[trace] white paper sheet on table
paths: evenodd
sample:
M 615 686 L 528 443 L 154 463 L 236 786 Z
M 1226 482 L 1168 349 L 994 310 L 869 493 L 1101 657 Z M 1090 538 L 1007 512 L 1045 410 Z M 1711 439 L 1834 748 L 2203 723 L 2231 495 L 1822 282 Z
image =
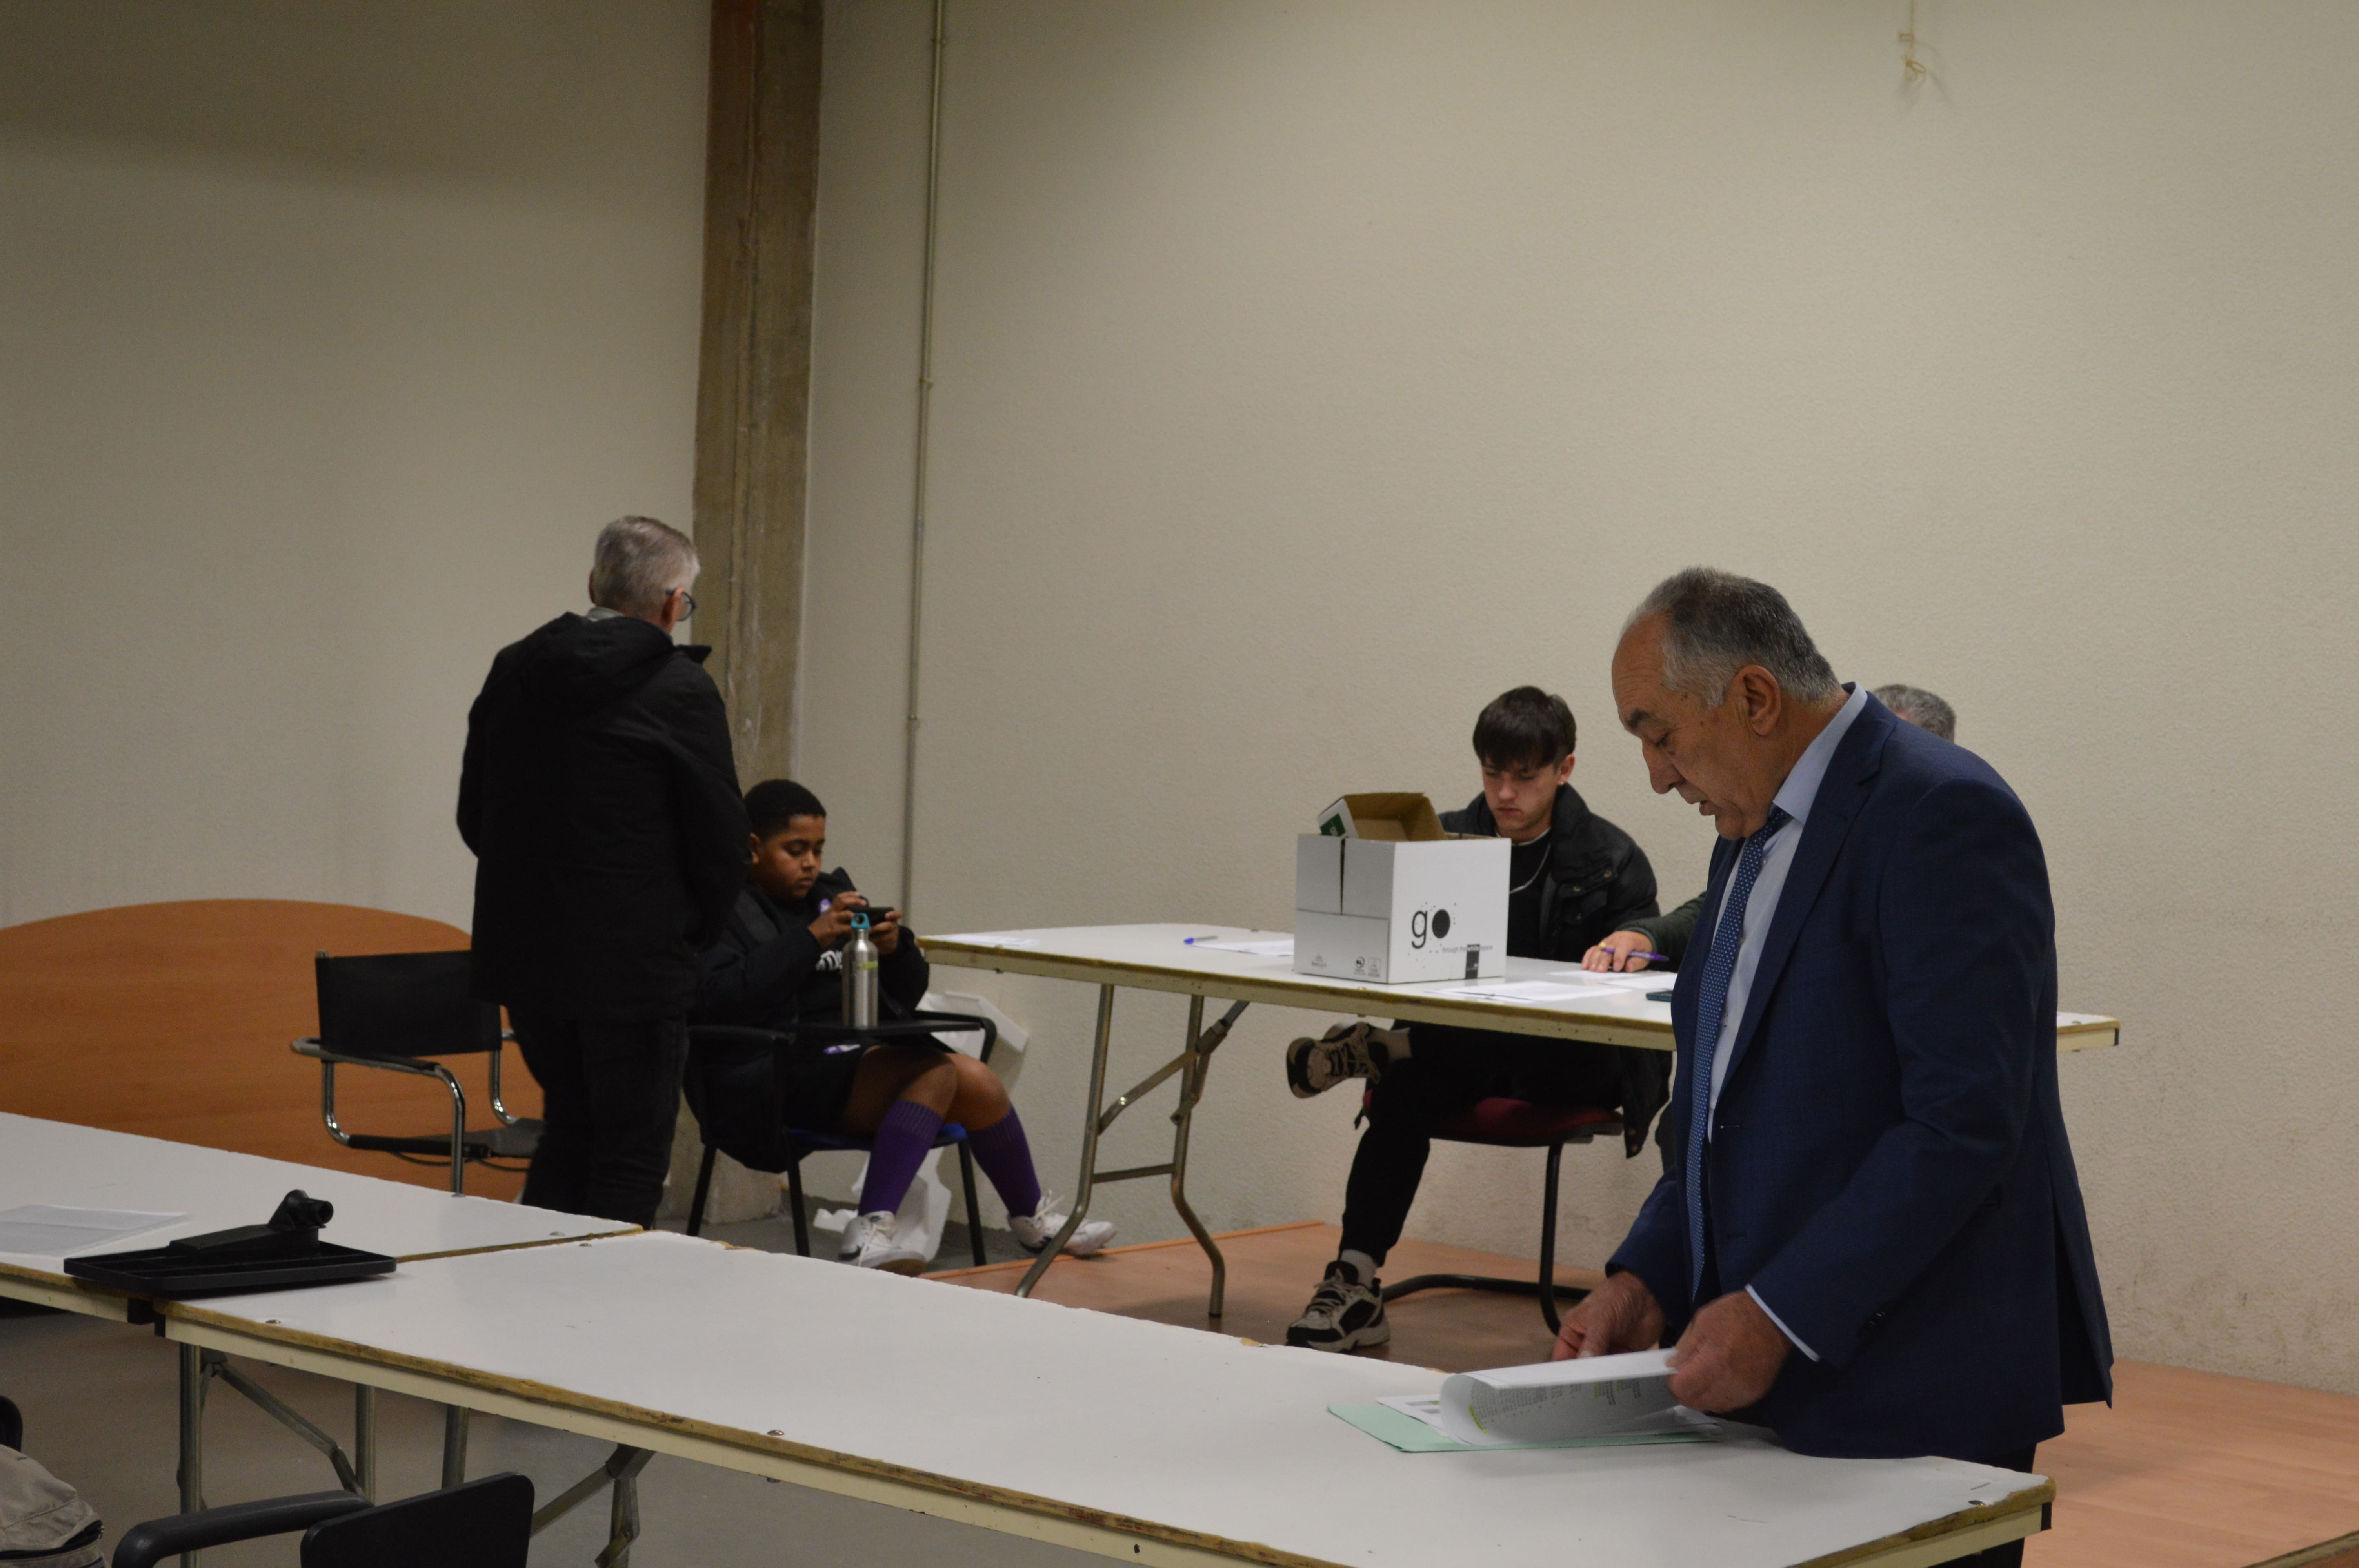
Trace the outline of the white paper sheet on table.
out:
M 1457 1441 L 1476 1446 L 1716 1429 L 1711 1419 L 1680 1405 L 1669 1392 L 1669 1351 L 1654 1350 L 1454 1374 L 1442 1384 L 1433 1424 Z M 1395 1406 L 1423 1420 L 1419 1411 Z
M 1585 986 L 1603 987 L 1640 992 L 1669 989 L 1676 982 L 1676 973 L 1668 970 L 1630 973 L 1613 973 L 1578 969 L 1551 971 L 1548 979 L 1559 981 L 1568 981 Z
M 1007 947 L 1027 947 L 1039 946 L 1039 938 L 1011 932 L 953 933 L 939 940 L 954 940 L 976 945 Z
M 65 1256 L 186 1220 L 187 1214 L 79 1208 L 43 1205 L 25 1205 L 0 1212 L 0 1253 L 42 1256 Z
M 1261 940 L 1213 941 L 1197 940 L 1188 945 L 1201 950 L 1217 951 L 1266 957 L 1292 957 L 1294 950 L 1294 939 L 1290 936 L 1286 938 Z
M 1438 993 L 1446 996 L 1509 1002 L 1553 1002 L 1621 995 L 1625 988 L 1592 984 L 1571 985 L 1544 980 L 1505 981 L 1488 986 L 1451 988 Z

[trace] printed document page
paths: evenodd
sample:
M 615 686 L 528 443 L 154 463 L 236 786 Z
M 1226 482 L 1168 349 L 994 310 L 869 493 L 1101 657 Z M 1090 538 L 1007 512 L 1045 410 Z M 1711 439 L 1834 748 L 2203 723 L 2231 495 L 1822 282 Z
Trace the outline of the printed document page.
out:
M 1652 1350 L 1451 1375 L 1442 1385 L 1435 1422 L 1449 1435 L 1470 1445 L 1485 1446 L 1588 1437 L 1630 1436 L 1713 1428 L 1710 1418 L 1679 1405 L 1669 1390 L 1669 1351 Z

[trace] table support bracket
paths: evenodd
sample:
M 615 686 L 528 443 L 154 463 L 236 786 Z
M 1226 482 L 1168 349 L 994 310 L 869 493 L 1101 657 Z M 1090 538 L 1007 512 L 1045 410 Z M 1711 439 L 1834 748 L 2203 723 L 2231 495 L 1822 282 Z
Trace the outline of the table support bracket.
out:
M 641 1531 L 636 1482 L 652 1456 L 651 1451 L 619 1444 L 603 1465 L 532 1515 L 531 1533 L 536 1535 L 608 1486 L 612 1486 L 609 1541 L 594 1561 L 596 1568 L 628 1568 L 631 1547 Z
M 1185 1045 L 1180 1053 L 1108 1105 L 1103 1097 L 1115 987 L 1101 985 L 1080 1183 L 1072 1209 L 1064 1227 L 1026 1272 L 1015 1293 L 1028 1297 L 1065 1242 L 1085 1217 L 1097 1184 L 1169 1174 L 1172 1205 L 1208 1257 L 1212 1273 L 1207 1315 L 1220 1318 L 1224 1305 L 1225 1260 L 1187 1199 L 1185 1183 L 1193 1110 L 1201 1098 L 1210 1059 L 1250 1003 L 1237 1000 L 1208 1029 L 1203 1024 L 1204 998 L 1190 997 Z M 1180 1076 L 1179 1102 L 1171 1117 L 1175 1130 L 1171 1160 L 1163 1163 L 1100 1171 L 1096 1166 L 1098 1140 L 1121 1114 L 1175 1075 Z

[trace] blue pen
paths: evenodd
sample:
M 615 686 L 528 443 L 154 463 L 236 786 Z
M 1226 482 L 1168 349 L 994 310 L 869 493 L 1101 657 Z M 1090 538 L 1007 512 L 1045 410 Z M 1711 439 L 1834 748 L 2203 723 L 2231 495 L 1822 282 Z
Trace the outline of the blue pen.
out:
M 1664 963 L 1671 962 L 1668 955 L 1651 952 L 1634 952 L 1624 957 L 1640 958 L 1652 962 Z
M 1218 934 L 1210 934 L 1202 936 L 1191 936 L 1183 939 L 1183 944 L 1191 945 L 1201 942 L 1209 942 L 1220 940 Z

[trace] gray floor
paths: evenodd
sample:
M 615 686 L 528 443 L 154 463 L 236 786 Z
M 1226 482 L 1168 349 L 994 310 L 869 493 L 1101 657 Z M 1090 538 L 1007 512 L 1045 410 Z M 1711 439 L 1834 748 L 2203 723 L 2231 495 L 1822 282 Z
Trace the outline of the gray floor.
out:
M 0 1390 L 25 1410 L 27 1451 L 92 1499 L 114 1539 L 131 1523 L 176 1511 L 177 1349 L 149 1331 L 0 1303 Z M 916 1514 L 658 1455 L 640 1478 L 643 1537 L 632 1558 L 635 1568 L 732 1564 L 847 1565 L 927 1563 L 995 1568 L 1077 1568 L 1102 1559 Z M 207 1498 L 213 1504 L 335 1487 L 328 1461 L 232 1391 L 215 1385 L 205 1424 Z M 471 1428 L 470 1475 L 516 1469 L 530 1476 L 544 1501 L 594 1468 L 612 1449 L 590 1439 L 480 1415 Z M 439 1484 L 440 1407 L 386 1393 L 378 1397 L 380 1497 L 399 1497 Z M 241 1360 L 236 1366 L 342 1440 L 349 1437 L 353 1402 L 349 1385 Z M 603 1498 L 587 1503 L 534 1541 L 534 1564 L 589 1564 L 604 1542 Z M 773 1250 L 792 1250 L 791 1223 L 783 1217 L 712 1228 L 715 1238 Z M 295 1563 L 292 1539 L 208 1552 L 208 1568 Z M 953 1227 L 939 1260 L 947 1268 L 968 1262 L 963 1227 Z M 1023 1256 L 1005 1232 L 985 1231 L 988 1256 Z M 749 1355 L 775 1353 L 777 1346 L 747 1346 Z

